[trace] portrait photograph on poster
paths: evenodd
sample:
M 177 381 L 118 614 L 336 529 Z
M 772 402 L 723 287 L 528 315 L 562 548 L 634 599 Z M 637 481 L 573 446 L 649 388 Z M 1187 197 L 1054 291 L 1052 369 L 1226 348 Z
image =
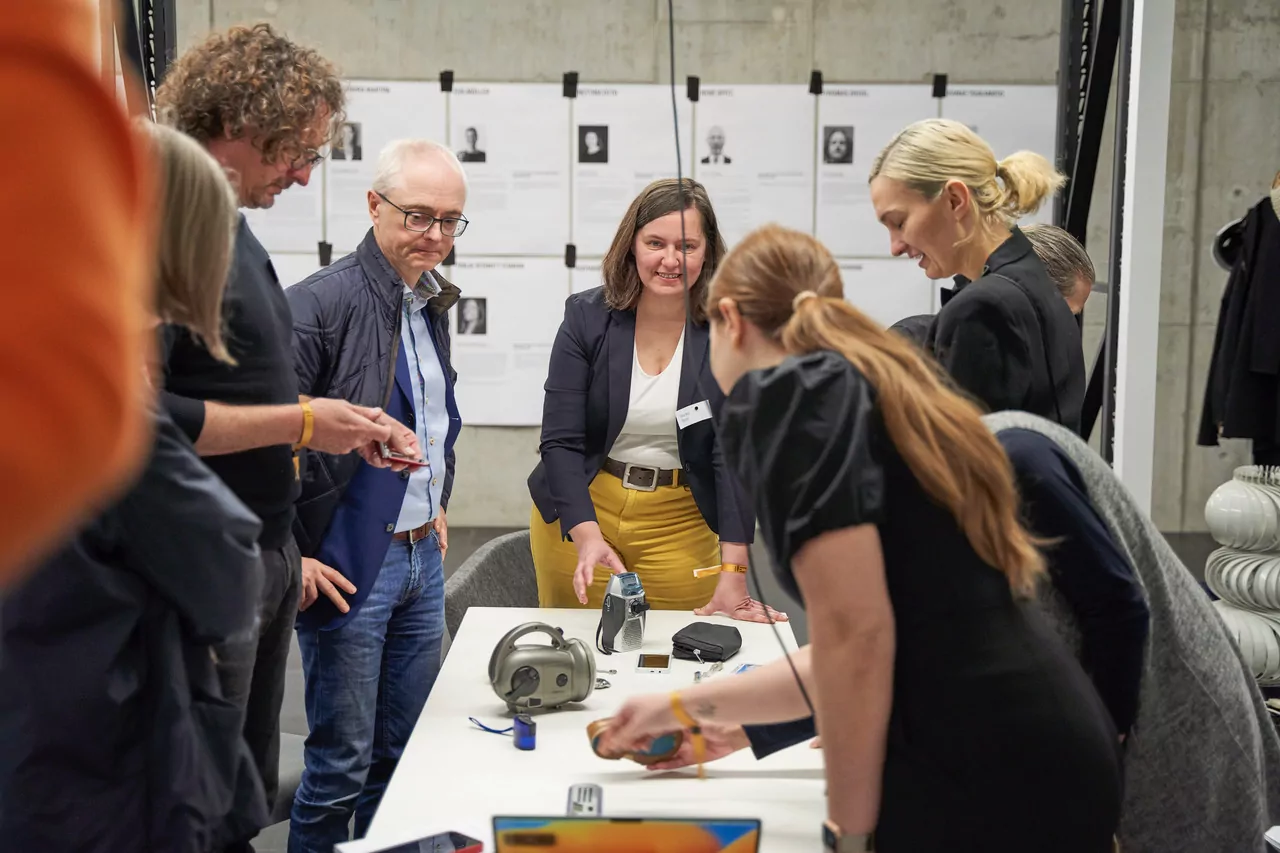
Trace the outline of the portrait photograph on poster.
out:
M 610 128 L 606 125 L 578 125 L 578 163 L 607 164 L 609 160 L 608 137 Z
M 330 155 L 331 159 L 343 161 L 359 161 L 363 159 L 363 151 L 361 137 L 361 126 L 359 122 L 345 122 L 340 125 L 337 137 L 334 141 Z
M 486 152 L 480 145 L 482 129 L 474 124 L 463 128 L 461 134 L 462 142 L 456 153 L 459 160 L 464 163 L 482 163 L 487 162 Z
M 482 297 L 461 297 L 457 303 L 457 335 L 486 335 L 486 322 L 487 300 Z
M 852 165 L 854 152 L 854 129 L 852 125 L 829 125 L 822 128 L 823 137 L 822 156 L 823 163 L 827 165 Z

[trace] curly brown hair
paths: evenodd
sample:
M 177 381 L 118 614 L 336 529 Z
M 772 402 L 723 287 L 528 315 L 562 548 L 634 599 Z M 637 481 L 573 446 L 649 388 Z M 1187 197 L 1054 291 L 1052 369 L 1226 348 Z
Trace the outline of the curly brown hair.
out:
M 315 50 L 296 45 L 263 22 L 250 27 L 237 26 L 224 33 L 213 33 L 201 44 L 187 51 L 170 66 L 156 96 L 159 119 L 205 144 L 215 138 L 251 138 L 267 163 L 302 157 L 309 143 L 302 138 L 322 109 L 329 112 L 329 124 L 322 144 L 329 141 L 344 118 L 345 94 L 335 67 Z

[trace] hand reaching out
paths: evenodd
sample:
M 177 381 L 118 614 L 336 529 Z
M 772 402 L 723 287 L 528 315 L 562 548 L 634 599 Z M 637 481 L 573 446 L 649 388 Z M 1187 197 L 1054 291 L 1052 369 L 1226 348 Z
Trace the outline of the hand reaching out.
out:
M 626 568 L 620 559 L 603 537 L 596 522 L 583 522 L 570 530 L 570 536 L 577 548 L 578 560 L 573 579 L 574 590 L 580 604 L 587 604 L 587 590 L 594 580 L 596 567 L 602 566 L 615 574 L 626 572 Z
M 312 558 L 302 558 L 302 589 L 298 610 L 305 611 L 316 601 L 321 593 L 331 600 L 341 613 L 347 613 L 350 607 L 339 590 L 340 589 L 351 595 L 356 592 L 356 587 L 337 570 L 327 566 Z

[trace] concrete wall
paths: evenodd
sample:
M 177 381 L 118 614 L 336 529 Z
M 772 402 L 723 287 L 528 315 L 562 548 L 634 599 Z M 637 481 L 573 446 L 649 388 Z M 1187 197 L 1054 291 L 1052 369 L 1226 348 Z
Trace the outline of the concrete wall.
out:
M 1203 501 L 1248 455 L 1239 444 L 1216 451 L 1193 446 L 1224 274 L 1215 267 L 1208 247 L 1219 226 L 1241 214 L 1265 192 L 1280 162 L 1280 5 L 1273 0 L 1176 0 L 1178 13 L 1170 130 L 1162 292 L 1154 517 L 1163 530 L 1203 530 Z M 452 68 L 461 80 L 557 81 L 564 70 L 577 69 L 586 81 L 666 83 L 668 62 L 666 0 L 457 0 L 178 0 L 179 43 L 184 47 L 209 29 L 266 19 L 324 52 L 350 77 L 433 80 L 442 68 Z M 696 74 L 709 82 L 804 82 L 815 67 L 830 81 L 913 82 L 946 72 L 953 82 L 1054 83 L 1061 0 L 679 0 L 675 3 L 677 75 Z M 528 522 L 528 502 L 524 479 L 536 460 L 537 430 L 467 427 L 458 444 L 459 465 L 451 520 L 455 525 L 516 526 Z M 1090 227 L 1089 248 L 1103 279 L 1107 268 L 1111 132 L 1108 128 Z M 1097 297 L 1086 314 L 1086 351 L 1091 359 L 1105 314 L 1105 298 Z

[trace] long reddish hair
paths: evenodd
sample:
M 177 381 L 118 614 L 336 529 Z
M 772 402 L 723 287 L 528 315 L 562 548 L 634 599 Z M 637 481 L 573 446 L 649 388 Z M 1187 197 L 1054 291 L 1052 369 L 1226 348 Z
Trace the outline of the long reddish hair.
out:
M 1019 521 L 1019 499 L 1011 466 L 996 438 L 982 423 L 978 407 L 954 390 L 938 368 L 909 340 L 878 325 L 846 301 L 837 263 L 826 248 L 811 236 L 770 224 L 749 234 L 723 260 L 708 292 L 708 315 L 713 323 L 722 320 L 717 301 L 726 297 L 735 301 L 742 317 L 781 343 L 792 355 L 830 349 L 843 355 L 876 389 L 878 406 L 890 439 L 927 494 L 952 514 L 979 557 L 1005 574 L 1013 591 L 1023 596 L 1031 593 L 1045 566 L 1036 542 Z M 797 299 L 806 290 L 815 296 Z

